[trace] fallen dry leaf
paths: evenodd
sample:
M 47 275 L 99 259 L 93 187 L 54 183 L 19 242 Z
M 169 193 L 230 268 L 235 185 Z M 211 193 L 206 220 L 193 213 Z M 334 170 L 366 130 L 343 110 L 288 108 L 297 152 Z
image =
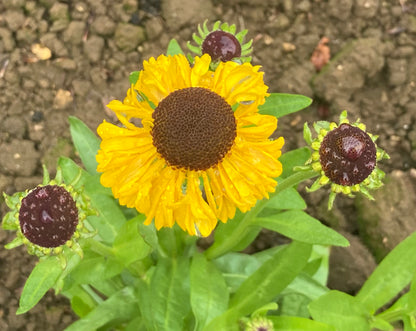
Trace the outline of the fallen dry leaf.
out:
M 314 51 L 311 58 L 311 61 L 318 72 L 328 63 L 331 57 L 330 50 L 329 46 L 327 44 L 329 43 L 329 39 L 326 37 L 322 37 Z

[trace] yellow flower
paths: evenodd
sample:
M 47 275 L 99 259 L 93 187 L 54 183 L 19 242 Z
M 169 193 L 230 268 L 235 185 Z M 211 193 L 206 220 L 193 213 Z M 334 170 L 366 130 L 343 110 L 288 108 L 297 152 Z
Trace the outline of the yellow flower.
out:
M 242 65 L 232 62 L 220 63 L 215 72 L 209 69 L 211 60 L 209 54 L 196 59 L 192 68 L 184 55 L 166 56 L 162 55 L 144 62 L 142 70 L 136 83 L 131 85 L 123 102 L 112 100 L 107 107 L 113 110 L 124 127 L 119 127 L 105 121 L 96 129 L 102 140 L 97 157 L 102 186 L 111 187 L 114 196 L 119 199 L 120 204 L 135 208 L 147 216 L 145 224 L 150 224 L 154 219 L 156 228 L 171 227 L 176 223 L 191 235 L 208 236 L 216 226 L 218 219 L 224 222 L 235 215 L 236 207 L 245 212 L 255 205 L 257 200 L 267 197 L 275 190 L 276 180 L 283 170 L 279 159 L 284 139 L 268 140 L 278 125 L 276 117 L 258 114 L 258 106 L 264 103 L 268 91 L 258 67 L 247 63 Z M 133 125 L 132 118 L 141 119 L 141 125 Z

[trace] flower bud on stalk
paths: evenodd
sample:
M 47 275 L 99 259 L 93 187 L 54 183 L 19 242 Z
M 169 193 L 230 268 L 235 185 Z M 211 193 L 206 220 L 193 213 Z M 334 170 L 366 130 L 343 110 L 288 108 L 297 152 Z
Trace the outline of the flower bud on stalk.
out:
M 4 194 L 6 204 L 12 210 L 3 217 L 3 229 L 16 231 L 17 237 L 5 246 L 8 250 L 22 244 L 26 245 L 28 252 L 39 257 L 55 255 L 60 259 L 64 268 L 66 264 L 65 250 L 70 249 L 82 257 L 83 253 L 78 241 L 79 237 L 86 237 L 90 235 L 90 231 L 85 228 L 83 222 L 88 215 L 96 214 L 90 207 L 87 199 L 82 192 L 76 190 L 70 185 L 65 185 L 62 180 L 62 175 L 59 168 L 55 180 L 49 180 L 49 175 L 45 167 L 43 184 L 31 190 L 23 192 L 18 192 L 11 196 Z
M 347 118 L 347 111 L 341 113 L 339 124 L 321 121 L 314 124 L 314 128 L 318 136 L 313 140 L 308 126 L 305 122 L 304 131 L 304 138 L 314 151 L 311 157 L 306 163 L 306 167 L 297 167 L 301 170 L 308 170 L 312 169 L 320 173 L 320 176 L 311 187 L 307 190 L 311 192 L 315 191 L 327 184 L 331 184 L 331 191 L 328 203 L 328 209 L 332 208 L 336 194 L 341 193 L 352 197 L 354 192 L 360 192 L 370 199 L 374 200 L 368 190 L 378 188 L 383 185 L 382 180 L 386 174 L 377 167 L 377 162 L 383 159 L 388 159 L 389 157 L 386 152 L 379 148 L 375 143 L 377 136 L 367 133 L 365 125 L 358 120 L 351 124 Z
M 194 33 L 193 35 L 193 39 L 197 44 L 197 46 L 192 45 L 189 41 L 187 45 L 190 50 L 197 55 L 209 54 L 212 60 L 211 66 L 211 70 L 215 70 L 216 66 L 221 62 L 234 61 L 239 63 L 250 62 L 251 58 L 250 54 L 252 51 L 252 40 L 246 43 L 243 42 L 244 38 L 247 33 L 247 29 L 236 33 L 236 25 L 228 25 L 227 23 L 215 22 L 211 31 L 207 28 L 207 22 L 206 20 L 202 26 L 198 25 L 199 36 Z

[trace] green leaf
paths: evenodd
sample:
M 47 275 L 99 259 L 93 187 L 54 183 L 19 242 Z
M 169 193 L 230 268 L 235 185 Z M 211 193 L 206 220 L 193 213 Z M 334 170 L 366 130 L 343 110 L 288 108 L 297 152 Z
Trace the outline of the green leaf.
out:
M 191 312 L 189 292 L 189 262 L 187 258 L 181 257 L 180 259 L 170 258 L 163 258 L 159 259 L 149 284 L 147 293 L 142 293 L 140 305 L 146 305 L 149 306 L 143 310 L 147 314 L 143 314 L 148 330 L 161 331 L 179 331 L 184 329 L 184 321 L 186 316 Z
M 287 316 L 267 316 L 267 318 L 273 322 L 275 330 L 306 331 L 336 331 L 335 327 L 327 324 L 311 320 L 306 318 Z
M 134 84 L 133 85 L 138 81 L 140 75 L 140 71 L 135 71 L 131 72 L 129 76 L 129 80 L 130 84 Z
M 282 234 L 292 239 L 303 242 L 313 244 L 341 246 L 345 247 L 349 245 L 348 240 L 344 238 L 341 234 L 324 225 L 319 221 L 303 211 L 295 210 L 288 210 L 290 211 L 283 212 L 267 217 L 259 217 L 252 223 L 253 225 L 263 227 Z
M 235 292 L 247 278 L 257 270 L 261 265 L 261 264 L 254 256 L 246 254 L 240 253 L 230 252 L 212 261 L 216 266 L 223 274 L 231 293 Z
M 143 215 L 139 215 L 125 223 L 120 229 L 116 237 L 113 245 L 113 249 L 114 253 L 121 263 L 122 262 L 125 266 L 127 266 L 136 261 L 140 260 L 144 258 L 151 252 L 151 248 L 144 240 L 140 234 L 138 230 L 139 224 L 142 223 L 145 217 Z
M 130 322 L 129 323 L 124 330 L 125 331 L 147 331 L 147 328 L 146 330 L 145 325 L 142 317 L 140 316 L 138 317 L 137 317 Z
M 87 171 L 91 174 L 95 174 L 97 173 L 96 169 L 98 164 L 95 157 L 100 145 L 100 141 L 96 135 L 80 120 L 76 117 L 70 116 L 69 119 L 71 136 L 74 143 L 75 147 L 78 152 L 81 159 Z
M 238 310 L 243 315 L 247 315 L 263 305 L 273 300 L 300 272 L 306 264 L 311 252 L 311 246 L 300 242 L 292 242 L 291 244 L 276 253 L 272 258 L 268 260 L 246 280 L 242 284 L 230 300 L 230 307 Z
M 266 101 L 263 105 L 259 106 L 259 111 L 261 114 L 274 116 L 278 118 L 298 111 L 303 109 L 307 107 L 312 103 L 312 99 L 302 95 L 291 94 L 277 93 L 271 93 L 269 97 L 266 98 Z
M 229 298 L 229 294 L 227 286 L 223 276 L 211 261 L 207 260 L 204 255 L 198 253 L 193 256 L 190 272 L 190 298 L 191 306 L 196 322 L 197 327 L 196 330 L 202 330 L 203 327 L 215 317 L 227 310 Z
M 25 284 L 19 302 L 19 307 L 16 314 L 22 314 L 28 311 L 36 305 L 49 289 L 53 287 L 63 270 L 59 261 L 55 256 L 39 261 L 32 271 Z
M 206 331 L 223 330 L 238 330 L 238 319 L 244 316 L 249 315 L 259 308 L 272 301 L 300 272 L 307 262 L 311 251 L 311 245 L 298 242 L 293 242 L 281 250 L 280 250 L 249 277 L 241 285 L 231 299 L 230 304 L 230 308 L 223 314 L 214 319 L 204 330 Z
M 89 216 L 88 220 L 98 232 L 103 241 L 107 243 L 112 243 L 114 240 L 120 227 L 125 223 L 126 219 L 118 204 L 114 199 L 107 188 L 105 188 L 100 184 L 98 175 L 93 176 L 89 174 L 84 170 L 74 163 L 75 162 L 68 158 L 61 157 L 57 163 L 61 167 L 64 179 L 66 183 L 70 183 L 76 181 L 74 187 L 79 188 L 84 187 L 84 192 L 90 199 L 92 205 L 98 212 L 98 216 Z
M 67 331 L 88 331 L 95 330 L 103 326 L 108 324 L 116 326 L 128 322 L 137 316 L 138 310 L 137 302 L 132 288 L 126 287 L 113 295 L 103 302 L 81 319 L 77 321 L 64 330 Z
M 85 170 L 81 168 L 71 159 L 64 157 L 60 157 L 58 161 L 58 165 L 61 169 L 64 180 L 65 183 L 73 186 L 74 188 L 79 189 L 83 187 L 85 183 L 90 177 L 90 176 Z
M 338 331 L 370 331 L 369 317 L 365 312 L 365 307 L 355 298 L 345 293 L 333 290 L 322 296 L 316 300 L 310 303 L 309 308 L 310 313 L 314 320 L 334 326 Z
M 230 237 L 234 232 L 240 225 L 241 220 L 246 216 L 237 208 L 235 216 L 232 220 L 227 221 L 227 223 L 219 223 L 215 231 L 215 239 L 213 244 L 210 248 L 211 250 L 216 248 L 217 246 L 221 246 L 223 242 L 228 241 Z M 242 234 L 239 238 L 238 242 L 235 246 L 230 249 L 233 251 L 239 251 L 243 250 L 251 244 L 257 236 L 261 230 L 261 227 L 255 228 L 254 226 L 249 229 L 247 228 Z
M 96 303 L 93 298 L 84 291 L 79 291 L 79 295 L 73 295 L 70 299 L 71 308 L 78 316 L 82 318 L 92 311 L 96 306 Z M 77 286 L 77 288 L 82 288 L 79 286 Z
M 286 210 L 297 209 L 301 210 L 306 209 L 307 205 L 301 196 L 296 189 L 292 188 L 287 189 L 282 191 L 275 195 L 266 203 L 265 208 L 269 208 L 279 210 Z
M 97 209 L 99 216 L 89 216 L 88 220 L 98 231 L 99 236 L 101 237 L 104 242 L 112 244 L 119 230 L 126 221 L 125 217 L 116 201 L 111 197 L 106 195 L 100 194 L 96 194 L 90 191 L 86 188 L 86 194 L 90 197 L 92 205 Z
M 362 304 L 369 313 L 373 313 L 397 295 L 413 278 L 416 271 L 416 254 L 413 253 L 416 251 L 416 232 L 415 232 L 397 245 L 382 261 L 366 281 L 356 297 Z
M 109 279 L 120 273 L 123 269 L 123 265 L 113 258 L 107 258 L 103 256 L 97 254 L 90 251 L 86 251 L 84 257 L 74 269 L 71 273 L 71 278 L 78 284 L 89 284 L 103 280 Z
M 396 329 L 391 324 L 384 320 L 379 318 L 373 318 L 371 321 L 371 327 L 372 331 L 374 329 L 385 331 L 392 331 Z
M 310 158 L 311 154 L 310 148 L 303 147 L 289 152 L 283 153 L 279 160 L 282 164 L 283 168 L 283 171 L 281 175 L 278 179 L 279 183 L 282 179 L 286 178 L 295 173 L 292 169 L 296 166 L 300 166 L 304 165 L 306 161 Z
M 171 39 L 168 45 L 167 51 L 167 55 L 171 55 L 184 54 L 184 53 L 176 39 Z

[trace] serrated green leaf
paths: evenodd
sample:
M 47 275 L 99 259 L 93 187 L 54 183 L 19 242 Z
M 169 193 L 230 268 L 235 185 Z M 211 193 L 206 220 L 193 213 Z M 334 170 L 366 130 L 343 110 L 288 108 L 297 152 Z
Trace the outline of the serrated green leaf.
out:
M 385 257 L 363 285 L 356 297 L 359 300 L 369 313 L 373 313 L 397 295 L 413 278 L 416 271 L 416 254 L 413 253 L 416 251 L 416 232 L 415 232 L 400 243 Z
M 91 311 L 81 319 L 70 325 L 65 331 L 87 331 L 96 330 L 101 327 L 107 325 L 121 325 L 124 323 L 128 322 L 137 316 L 138 312 L 138 306 L 133 290 L 129 287 L 127 287 L 114 294 Z
M 174 55 L 181 54 L 183 55 L 184 53 L 176 39 L 171 39 L 168 45 L 167 51 L 167 55 L 173 56 Z
M 335 327 L 327 324 L 311 320 L 306 318 L 290 316 L 267 316 L 268 319 L 272 321 L 274 326 L 275 330 L 296 331 L 336 331 Z
M 266 101 L 263 105 L 259 106 L 259 113 L 266 115 L 271 115 L 279 118 L 286 115 L 296 112 L 303 109 L 307 107 L 312 103 L 312 99 L 302 95 L 291 94 L 277 93 L 271 93 L 269 97 L 266 98 Z
M 55 256 L 39 261 L 30 274 L 24 286 L 19 303 L 19 307 L 16 314 L 22 314 L 28 311 L 36 305 L 49 289 L 53 287 L 63 270 L 59 261 Z
M 310 303 L 309 308 L 310 313 L 314 320 L 322 322 L 334 326 L 339 331 L 348 331 L 352 330 L 357 331 L 370 331 L 369 317 L 365 312 L 364 306 L 355 298 L 345 293 L 333 290 L 322 296 L 316 300 Z
M 306 243 L 313 244 L 341 246 L 345 247 L 349 245 L 349 241 L 339 234 L 339 233 L 324 225 L 316 219 L 310 216 L 305 212 L 297 210 L 289 210 L 289 211 L 278 213 L 272 216 L 266 217 L 258 217 L 252 224 L 255 226 L 263 227 L 282 234 L 292 239 Z
M 96 169 L 98 164 L 95 157 L 99 148 L 100 144 L 100 140 L 82 121 L 75 117 L 69 116 L 70 130 L 73 142 L 86 169 L 90 174 L 95 174 L 97 173 Z
M 211 261 L 207 260 L 204 255 L 198 253 L 194 255 L 191 266 L 190 273 L 190 298 L 191 306 L 196 322 L 197 328 L 194 330 L 202 330 L 204 326 L 214 318 L 227 310 L 229 298 L 229 294 L 227 286 L 223 276 Z
M 142 215 L 140 215 L 128 221 L 120 228 L 116 237 L 113 245 L 113 249 L 114 253 L 120 262 L 127 266 L 134 262 L 142 259 L 148 255 L 151 251 L 151 247 L 146 243 L 138 231 L 140 222 L 141 224 L 145 217 Z

